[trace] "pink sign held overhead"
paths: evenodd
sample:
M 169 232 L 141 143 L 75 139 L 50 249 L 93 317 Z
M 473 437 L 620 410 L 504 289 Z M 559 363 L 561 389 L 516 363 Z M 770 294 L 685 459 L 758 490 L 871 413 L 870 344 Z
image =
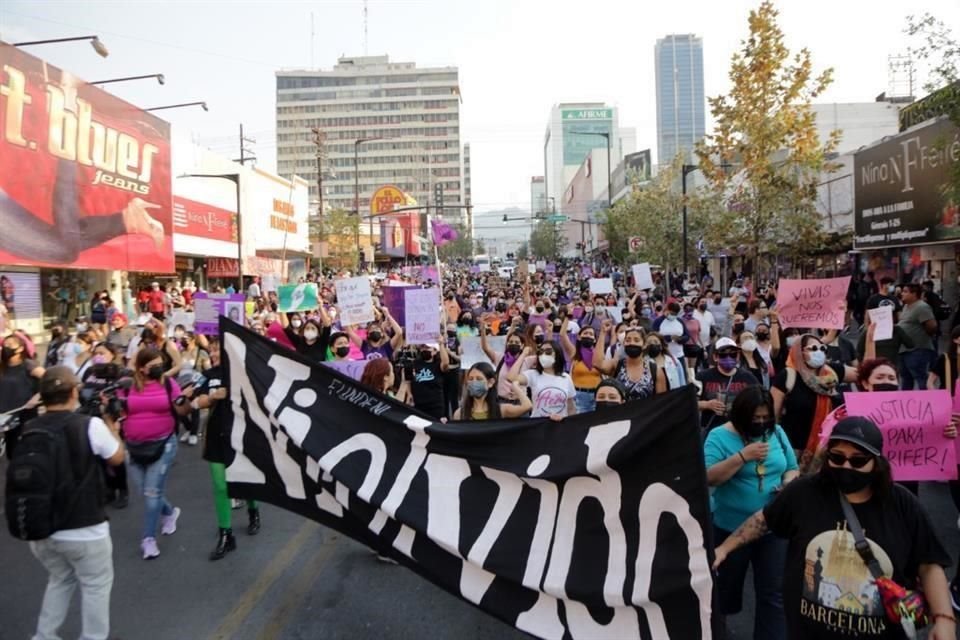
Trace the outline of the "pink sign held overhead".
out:
M 804 280 L 790 280 L 784 279 L 779 282 L 776 307 L 781 325 L 785 328 L 795 327 L 813 329 L 841 329 L 845 326 L 846 298 L 850 277 L 846 276 L 839 278 Z
M 947 438 L 942 433 L 951 420 L 952 401 L 948 391 L 931 390 L 925 391 L 865 392 L 845 394 L 847 415 L 869 417 L 882 431 L 884 439 L 884 455 L 891 463 L 894 480 L 957 480 L 957 457 L 954 439 Z

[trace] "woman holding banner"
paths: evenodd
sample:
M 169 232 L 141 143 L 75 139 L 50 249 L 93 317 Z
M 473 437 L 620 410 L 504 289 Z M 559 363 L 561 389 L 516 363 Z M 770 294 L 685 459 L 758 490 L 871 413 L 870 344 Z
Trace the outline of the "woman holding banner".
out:
M 755 512 L 766 506 L 783 486 L 798 476 L 796 457 L 782 428 L 775 423 L 772 397 L 768 391 L 758 386 L 750 386 L 739 392 L 733 402 L 729 421 L 710 431 L 704 445 L 704 452 L 708 484 L 712 487 L 715 542 L 722 542 Z M 752 565 L 756 600 L 753 637 L 768 640 L 783 640 L 786 636 L 781 575 L 786 556 L 786 542 L 771 535 L 764 535 L 751 544 L 732 553 L 717 574 L 716 588 L 719 612 L 725 616 L 739 613 L 742 608 L 742 596 L 748 565 Z

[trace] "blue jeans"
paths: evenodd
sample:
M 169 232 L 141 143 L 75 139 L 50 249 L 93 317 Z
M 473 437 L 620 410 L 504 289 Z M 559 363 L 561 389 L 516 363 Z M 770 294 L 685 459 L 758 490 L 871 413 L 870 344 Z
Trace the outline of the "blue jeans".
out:
M 157 537 L 157 533 L 160 516 L 167 516 L 173 514 L 173 506 L 165 499 L 165 485 L 168 473 L 176 456 L 177 448 L 177 438 L 172 434 L 166 442 L 162 456 L 155 462 L 145 467 L 135 463 L 128 457 L 127 461 L 129 474 L 140 488 L 145 501 L 145 508 L 142 538 Z
M 715 584 L 717 606 L 721 615 L 738 614 L 742 609 L 742 595 L 748 565 L 752 565 L 756 604 L 755 609 L 753 638 L 768 640 L 782 640 L 786 638 L 786 627 L 782 595 L 783 575 L 786 559 L 787 541 L 768 533 L 758 540 L 731 553 L 719 568 Z M 719 545 L 731 533 L 714 527 L 715 544 Z
M 906 390 L 926 390 L 928 373 L 935 357 L 935 350 L 919 348 L 900 354 L 900 375 L 901 389 Z
M 575 405 L 578 414 L 595 411 L 596 406 L 596 400 L 595 391 L 583 391 L 577 390 L 575 397 Z

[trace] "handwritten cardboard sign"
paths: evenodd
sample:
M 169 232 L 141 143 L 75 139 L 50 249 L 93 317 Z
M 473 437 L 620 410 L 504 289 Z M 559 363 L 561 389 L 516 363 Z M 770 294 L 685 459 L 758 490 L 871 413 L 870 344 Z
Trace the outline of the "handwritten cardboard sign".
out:
M 405 315 L 405 336 L 408 344 L 420 344 L 438 342 L 440 337 L 440 300 L 438 288 L 406 290 L 404 295 Z
M 867 310 L 875 326 L 874 333 L 874 341 L 888 340 L 893 337 L 893 311 L 894 307 L 889 305 Z
M 613 282 L 611 278 L 589 278 L 589 289 L 592 294 L 601 294 L 614 293 Z
M 846 299 L 850 276 L 838 278 L 801 280 L 780 280 L 777 299 L 777 308 L 781 325 L 785 328 L 796 327 L 805 328 L 842 329 L 845 323 Z
M 654 288 L 651 270 L 649 263 L 641 263 L 632 266 L 632 272 L 635 283 L 635 288 L 639 290 L 650 289 Z
M 952 402 L 949 392 L 944 390 L 926 391 L 866 392 L 845 394 L 847 415 L 868 417 L 880 428 L 884 438 L 883 454 L 891 462 L 894 480 L 944 480 L 957 479 L 956 449 L 954 441 L 943 436 L 944 428 L 950 423 Z
M 358 277 L 340 279 L 335 282 L 340 321 L 343 326 L 354 325 L 374 321 L 374 315 L 369 278 L 365 276 Z

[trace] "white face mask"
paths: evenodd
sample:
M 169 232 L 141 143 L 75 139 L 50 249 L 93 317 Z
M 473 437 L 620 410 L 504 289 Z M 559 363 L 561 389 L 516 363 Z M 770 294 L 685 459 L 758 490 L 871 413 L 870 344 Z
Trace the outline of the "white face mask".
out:
M 752 352 L 757 350 L 758 344 L 756 340 L 749 339 L 742 342 L 741 347 L 744 351 L 748 352 Z
M 319 335 L 316 329 L 308 329 L 303 332 L 304 338 L 308 340 L 313 340 L 317 339 L 318 335 Z
M 291 321 L 291 325 L 295 328 L 300 328 L 302 325 L 302 321 L 298 319 L 294 319 Z
M 555 357 L 551 355 L 540 355 L 538 358 L 541 365 L 545 369 L 553 370 L 552 369 L 555 363 Z
M 618 340 L 621 344 L 624 341 L 625 337 L 625 332 L 622 332 L 617 334 Z

